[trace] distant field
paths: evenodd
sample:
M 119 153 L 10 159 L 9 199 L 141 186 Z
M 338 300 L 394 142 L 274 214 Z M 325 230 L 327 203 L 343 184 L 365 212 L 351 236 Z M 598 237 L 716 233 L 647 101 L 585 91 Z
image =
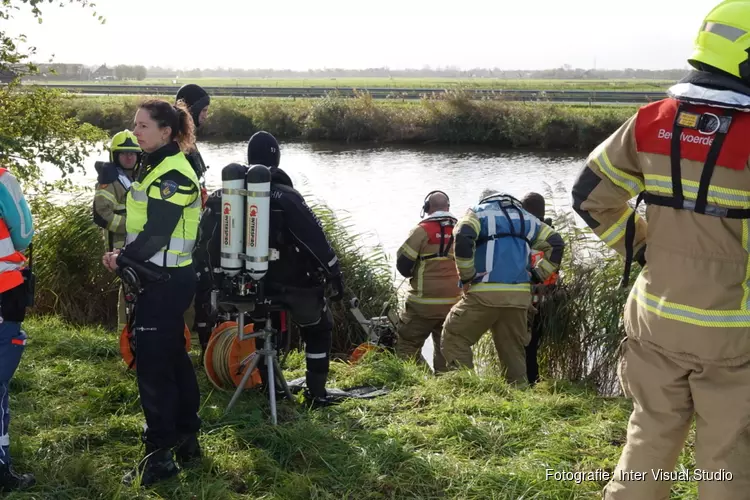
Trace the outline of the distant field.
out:
M 555 90 L 620 90 L 645 91 L 665 89 L 675 82 L 671 81 L 634 79 L 630 80 L 567 80 L 545 79 L 512 79 L 490 78 L 462 79 L 436 78 L 312 78 L 308 79 L 296 78 L 292 79 L 232 78 L 183 78 L 176 80 L 164 78 L 165 79 L 148 79 L 141 81 L 104 81 L 100 82 L 82 81 L 28 82 L 73 85 L 89 84 L 118 85 L 178 85 L 186 83 L 195 83 L 206 86 L 271 87 L 296 87 L 301 88 L 318 87 L 373 88 L 452 88 L 461 86 L 472 88 Z

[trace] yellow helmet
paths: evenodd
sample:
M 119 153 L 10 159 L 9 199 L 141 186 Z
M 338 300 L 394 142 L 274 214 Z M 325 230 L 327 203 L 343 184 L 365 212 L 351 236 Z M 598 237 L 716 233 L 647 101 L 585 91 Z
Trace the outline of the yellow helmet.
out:
M 115 162 L 114 154 L 120 152 L 126 152 L 143 153 L 138 143 L 136 138 L 132 132 L 126 129 L 114 135 L 112 138 L 109 149 L 110 153 L 110 162 Z
M 718 5 L 707 15 L 695 40 L 694 50 L 688 61 L 693 66 L 699 69 L 706 65 L 716 68 L 729 74 L 750 82 L 750 16 L 750 0 L 725 0 Z

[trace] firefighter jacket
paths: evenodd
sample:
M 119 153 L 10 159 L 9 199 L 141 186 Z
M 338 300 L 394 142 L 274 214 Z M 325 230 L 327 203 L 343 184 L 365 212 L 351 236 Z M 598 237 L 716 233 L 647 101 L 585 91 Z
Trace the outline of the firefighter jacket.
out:
M 457 220 L 451 213 L 439 211 L 431 214 L 420 222 L 411 232 L 406 240 L 397 251 L 397 269 L 402 276 L 410 279 L 410 287 L 407 297 L 407 302 L 414 314 L 426 318 L 444 318 L 455 303 L 459 300 L 461 291 L 458 285 L 458 274 L 456 270 L 453 246 L 453 229 Z
M 113 163 L 97 162 L 96 168 L 98 175 L 93 207 L 93 218 L 95 223 L 104 230 L 106 250 L 120 249 L 124 246 L 126 237 L 126 198 L 132 182 L 124 169 Z
M 626 257 L 626 268 L 634 258 L 644 267 L 631 288 L 625 310 L 625 326 L 628 334 L 674 355 L 707 363 L 730 365 L 742 363 L 750 359 L 750 171 L 747 166 L 750 152 L 750 89 L 731 79 L 702 72 L 694 72 L 668 91 L 668 98 L 643 107 L 591 153 L 572 190 L 574 209 L 606 244 Z M 626 202 L 636 196 L 647 203 L 646 222 Z
M 468 293 L 474 295 L 483 304 L 488 306 L 528 308 L 531 302 L 532 270 L 530 263 L 532 250 L 544 251 L 544 258 L 539 259 L 533 271 L 541 280 L 545 280 L 559 268 L 564 248 L 564 241 L 552 228 L 523 209 L 520 201 L 507 195 L 497 194 L 484 199 L 464 215 L 457 225 L 455 250 L 456 262 L 462 284 L 470 285 Z

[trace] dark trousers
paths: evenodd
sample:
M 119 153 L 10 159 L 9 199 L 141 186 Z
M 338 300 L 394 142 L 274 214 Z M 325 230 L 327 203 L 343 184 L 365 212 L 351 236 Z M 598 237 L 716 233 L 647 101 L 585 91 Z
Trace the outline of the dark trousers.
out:
M 196 286 L 195 270 L 189 266 L 185 268 L 169 268 L 171 277 L 166 283 L 150 283 L 145 286 L 144 293 L 138 297 L 134 320 L 134 329 L 136 340 L 136 371 L 141 402 L 147 425 L 144 437 L 147 444 L 155 448 L 169 448 L 175 445 L 181 436 L 196 433 L 202 424 L 198 416 L 200 395 L 194 367 L 185 348 L 183 315 L 192 301 Z
M 543 326 L 541 314 L 537 312 L 533 317 L 530 323 L 531 335 L 531 339 L 529 343 L 525 348 L 526 354 L 527 377 L 530 385 L 536 384 L 539 380 L 538 350 L 541 341 L 543 330 L 542 326 Z
M 318 302 L 307 299 L 301 299 L 297 302 L 292 301 L 291 320 L 299 329 L 301 338 L 305 345 L 307 387 L 314 396 L 325 397 L 326 393 L 325 388 L 330 366 L 330 356 L 332 341 L 333 317 L 326 301 L 321 297 Z M 274 312 L 271 316 L 274 328 L 280 330 L 280 313 Z M 266 376 L 266 370 L 262 361 L 259 366 L 264 383 Z M 256 339 L 257 348 L 262 348 L 262 340 Z

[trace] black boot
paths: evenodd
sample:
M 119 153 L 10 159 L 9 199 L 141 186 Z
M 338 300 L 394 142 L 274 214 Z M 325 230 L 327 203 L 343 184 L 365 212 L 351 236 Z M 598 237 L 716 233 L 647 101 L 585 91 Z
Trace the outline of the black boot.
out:
M 175 451 L 175 457 L 177 461 L 182 468 L 192 468 L 200 465 L 202 457 L 202 451 L 198 439 L 197 434 L 181 435 L 181 440 Z
M 32 474 L 28 473 L 24 474 L 19 474 L 14 471 L 10 465 L 0 465 L 0 492 L 5 492 L 17 490 L 23 490 L 32 486 L 36 483 L 35 478 Z
M 327 379 L 327 373 L 322 373 L 312 372 L 308 370 L 306 373 L 306 385 L 307 387 L 304 393 L 304 397 L 311 406 L 315 407 L 324 406 L 328 406 L 327 393 L 325 386 Z
M 172 450 L 166 449 L 157 449 L 151 445 L 147 445 L 146 450 L 146 457 L 140 461 L 138 465 L 135 469 L 124 476 L 123 483 L 129 486 L 134 483 L 139 473 L 141 474 L 141 486 L 147 486 L 172 477 L 178 474 L 180 470 L 173 460 Z

